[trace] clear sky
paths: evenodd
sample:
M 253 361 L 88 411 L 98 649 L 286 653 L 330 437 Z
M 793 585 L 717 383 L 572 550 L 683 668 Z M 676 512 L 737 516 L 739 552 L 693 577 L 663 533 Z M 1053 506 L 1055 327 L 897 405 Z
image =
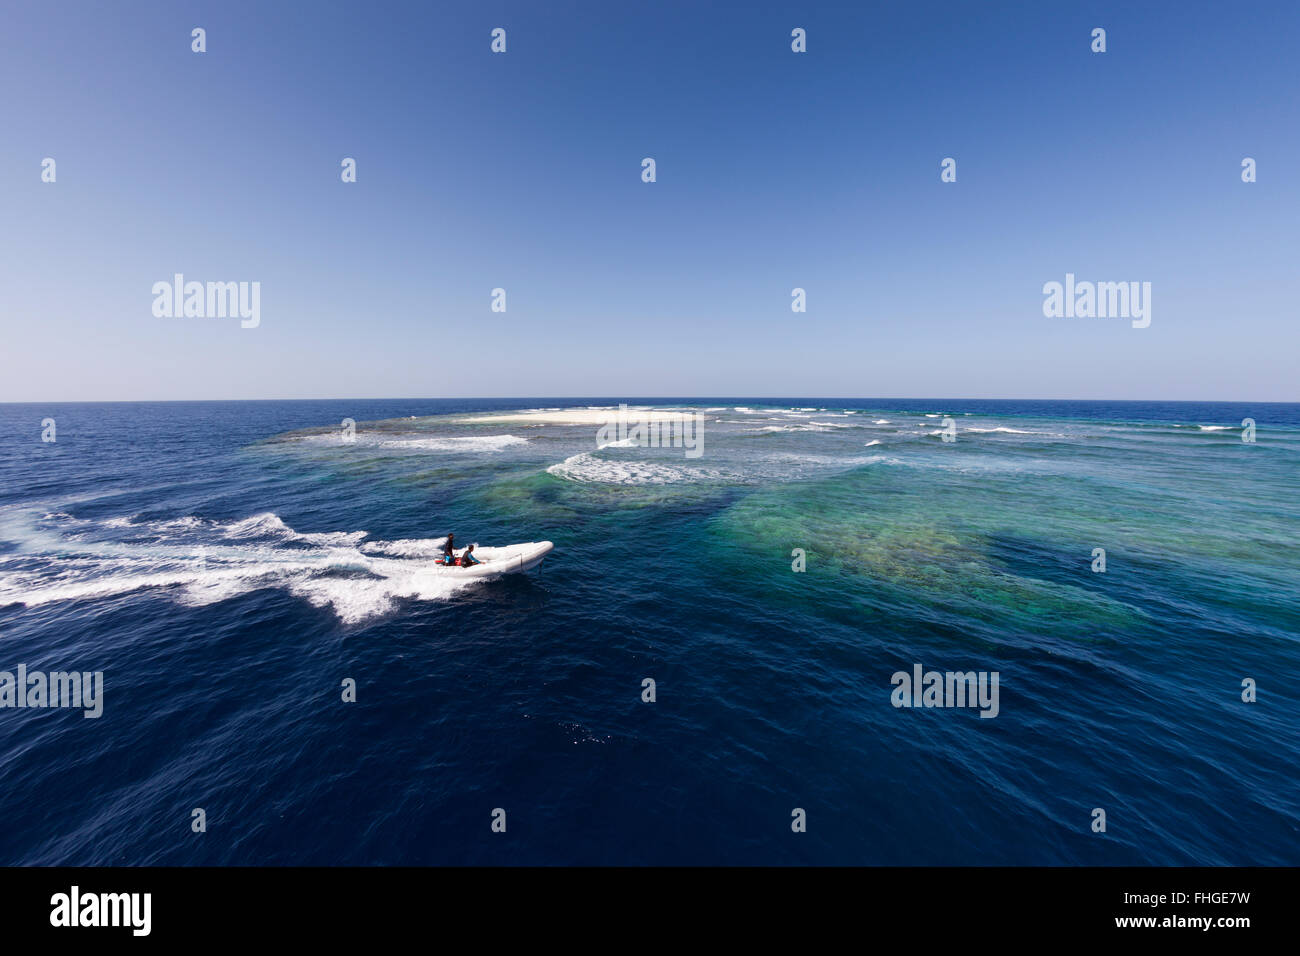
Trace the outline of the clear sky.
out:
M 1300 80 L 1300 4 L 1187 2 L 573 3 L 5 2 L 0 9 L 0 401 L 356 397 L 727 395 L 1300 400 Z M 1082 280 L 1151 282 L 1151 327 L 1135 330 L 1126 319 L 1044 318 L 1042 286 L 1069 273 Z M 188 280 L 261 282 L 261 321 L 154 317 L 152 285 L 180 273 Z M 492 28 L 507 29 L 507 53 L 490 52 Z M 342 158 L 357 159 L 357 183 L 340 182 Z M 191 53 L 192 28 L 207 29 L 207 53 Z M 1092 28 L 1107 29 L 1107 53 L 1090 51 Z M 1242 158 L 1258 161 L 1258 182 L 1241 182 Z M 807 313 L 790 311 L 792 288 L 807 290 Z M 939 181 L 944 157 L 957 159 L 957 182 Z M 642 157 L 656 159 L 657 183 L 641 182 Z M 793 28 L 806 29 L 808 53 L 790 51 Z M 506 289 L 507 312 L 490 311 L 493 288 Z M 43 158 L 56 159 L 57 182 L 41 182 Z

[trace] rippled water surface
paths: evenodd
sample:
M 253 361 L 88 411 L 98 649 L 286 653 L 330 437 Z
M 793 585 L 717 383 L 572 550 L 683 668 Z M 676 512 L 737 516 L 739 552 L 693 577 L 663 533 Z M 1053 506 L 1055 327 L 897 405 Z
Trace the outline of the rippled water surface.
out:
M 1300 633 L 1300 405 L 762 399 L 632 400 L 634 407 L 701 416 L 700 446 L 647 448 L 597 431 L 617 399 L 0 405 L 0 669 L 104 671 L 104 716 L 88 720 L 75 710 L 0 708 L 0 858 L 9 863 L 485 863 L 1298 864 Z M 894 708 L 890 675 L 913 669 L 999 672 L 1000 710 Z M 555 542 L 543 566 L 528 573 L 470 582 L 430 566 L 448 530 L 462 543 Z M 794 807 L 807 810 L 808 833 L 790 832 Z M 507 834 L 489 831 L 495 807 L 507 810 Z M 207 811 L 208 833 L 190 831 L 194 807 Z M 1106 809 L 1107 833 L 1091 832 L 1092 809 Z M 1257 682 L 1258 702 L 1242 702 L 1242 680 Z M 55 419 L 57 441 L 41 442 L 43 418 Z M 357 681 L 357 702 L 340 700 L 345 678 Z M 641 701 L 643 679 L 656 681 L 657 701 Z M 1241 441 L 1244 418 L 1256 421 L 1256 442 Z M 1106 550 L 1106 572 L 1093 572 L 1094 549 Z

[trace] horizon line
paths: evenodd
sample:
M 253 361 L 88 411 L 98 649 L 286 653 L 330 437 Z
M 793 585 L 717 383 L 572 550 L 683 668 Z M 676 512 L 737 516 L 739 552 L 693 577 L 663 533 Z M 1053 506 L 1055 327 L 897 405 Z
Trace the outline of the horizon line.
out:
M 917 402 L 921 401 L 1056 402 L 1101 402 L 1124 403 L 1291 405 L 1300 404 L 1300 400 L 1205 399 L 1129 398 L 1062 398 L 1048 397 L 1018 398 L 966 396 L 863 396 L 733 395 L 665 396 L 646 396 L 634 395 L 629 398 L 638 402 L 655 401 L 682 403 L 719 400 L 772 401 L 865 401 L 887 402 L 896 401 Z M 420 401 L 565 401 L 612 400 L 610 395 L 507 395 L 497 396 L 351 396 L 296 398 L 217 398 L 2 400 L 0 405 L 198 404 L 273 402 Z

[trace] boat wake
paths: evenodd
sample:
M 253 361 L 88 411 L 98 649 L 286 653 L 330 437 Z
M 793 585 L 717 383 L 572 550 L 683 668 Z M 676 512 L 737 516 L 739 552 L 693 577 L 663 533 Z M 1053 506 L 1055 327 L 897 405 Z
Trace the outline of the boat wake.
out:
M 372 540 L 366 531 L 299 533 L 270 512 L 229 523 L 189 516 L 163 520 L 141 520 L 121 517 L 102 520 L 77 518 L 61 512 L 10 511 L 0 516 L 0 538 L 7 546 L 0 558 L 0 604 L 44 605 L 59 602 L 107 599 L 149 589 L 159 590 L 183 605 L 206 605 L 269 587 L 282 589 L 317 606 L 330 608 L 342 622 L 352 624 L 388 613 L 400 599 L 442 601 L 492 575 L 461 579 L 432 565 L 445 539 Z

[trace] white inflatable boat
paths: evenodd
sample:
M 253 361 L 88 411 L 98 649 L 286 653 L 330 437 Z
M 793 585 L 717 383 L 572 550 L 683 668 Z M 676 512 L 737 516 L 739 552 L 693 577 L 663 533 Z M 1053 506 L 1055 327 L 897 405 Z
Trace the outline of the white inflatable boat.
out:
M 475 577 L 526 571 L 538 566 L 547 554 L 553 550 L 553 542 L 543 541 L 517 544 L 498 547 L 474 546 L 473 556 L 480 562 L 469 567 L 450 566 L 435 562 L 434 566 L 439 572 L 460 577 Z M 454 553 L 459 558 L 465 551 L 459 550 Z

